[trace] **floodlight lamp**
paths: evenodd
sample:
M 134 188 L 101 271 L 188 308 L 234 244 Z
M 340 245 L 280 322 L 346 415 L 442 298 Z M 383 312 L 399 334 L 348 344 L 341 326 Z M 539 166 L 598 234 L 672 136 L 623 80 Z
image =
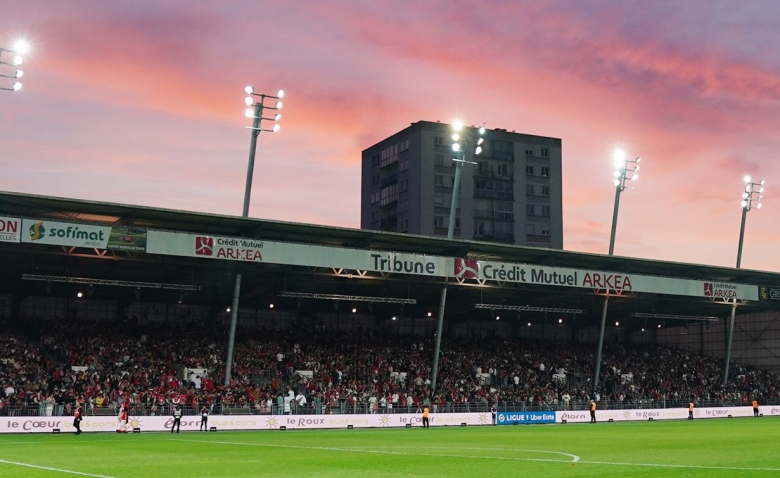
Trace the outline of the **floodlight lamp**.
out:
M 280 101 L 276 102 L 275 107 L 275 108 L 280 109 L 281 109 L 283 104 L 281 103 L 283 102 Z
M 274 117 L 275 122 L 280 120 L 282 115 L 280 114 L 282 113 L 277 113 Z
M 496 319 L 497 321 L 500 320 L 500 316 L 496 316 Z
M 616 187 L 620 185 L 620 183 L 621 183 L 619 179 L 615 179 L 614 178 L 613 183 Z
M 641 157 L 637 157 L 635 161 L 637 163 L 639 163 L 641 161 Z
M 761 193 L 765 192 L 764 191 L 764 188 L 762 187 L 760 188 L 759 188 L 758 192 Z
M 245 92 L 250 95 L 254 93 L 254 88 L 252 86 L 248 86 L 246 87 L 245 88 Z
M 661 328 L 661 324 L 659 324 L 658 323 L 657 328 Z
M 760 181 L 760 185 L 764 186 L 763 185 L 765 184 L 765 180 L 762 180 Z
M 558 322 L 560 325 L 563 321 L 563 319 L 561 318 L 559 318 Z
M 622 149 L 618 149 L 614 151 L 613 156 L 614 160 L 617 162 L 621 162 L 625 160 L 625 153 Z
M 480 135 L 483 135 L 485 133 L 486 129 L 483 124 L 483 126 L 480 127 L 479 130 L 478 129 Z
M 278 132 L 280 130 L 280 126 L 277 122 L 277 124 L 274 124 L 273 129 L 272 131 L 274 132 Z
M 617 320 L 615 323 L 615 326 L 619 326 L 619 322 Z
M 638 174 L 634 173 L 636 174 L 633 174 L 631 180 L 635 181 L 638 180 Z
M 22 77 L 24 73 L 22 70 L 16 70 L 15 74 L 15 78 L 17 78 L 17 79 Z
M 639 164 L 638 166 L 637 164 L 634 169 L 635 172 L 639 170 L 640 168 Z
M 397 320 L 397 318 L 398 317 L 394 316 L 392 318 L 393 321 Z
M 453 133 L 452 136 L 452 140 L 455 141 L 459 141 L 460 137 L 461 136 L 457 133 Z
M 356 313 L 357 311 L 356 307 L 355 309 L 354 307 L 352 310 L 352 313 Z
M 269 306 L 270 309 L 273 309 L 274 308 L 274 304 L 272 303 L 270 303 Z
M 746 186 L 745 191 L 748 192 L 752 192 L 752 184 L 751 186 L 750 184 Z
M 452 130 L 459 131 L 462 129 L 463 125 L 462 121 L 458 120 L 454 120 L 452 127 L 454 129 Z
M 285 93 L 284 90 L 280 90 L 282 89 L 278 90 L 276 96 L 281 99 L 282 98 L 283 98 Z
M 229 312 L 227 313 L 231 312 L 231 307 L 227 307 L 226 310 L 226 312 Z
M 83 297 L 83 293 L 82 292 L 78 292 L 77 295 L 78 298 L 82 298 Z
M 760 209 L 762 207 L 762 203 L 760 202 L 759 201 L 756 207 L 758 209 Z
M 13 91 L 19 91 L 22 87 L 22 83 L 18 82 L 15 82 L 12 87 Z
M 254 117 L 254 112 L 252 108 L 247 108 L 245 111 L 245 116 L 248 117 Z
M 254 100 L 250 97 L 246 97 L 245 99 L 245 103 L 247 106 L 251 106 L 254 102 Z
M 529 323 L 528 321 L 527 326 L 529 326 L 530 328 L 531 324 L 530 321 Z
M 27 53 L 29 50 L 29 45 L 26 41 L 20 40 L 14 44 L 14 50 L 16 53 L 23 54 Z
M 749 183 L 751 180 L 750 176 L 748 175 L 747 174 L 744 178 L 744 182 Z
M 459 143 L 454 143 L 452 146 L 453 151 L 460 151 L 460 147 Z
M 748 195 L 748 193 L 746 192 L 742 194 L 742 198 L 745 199 L 747 199 Z
M 621 172 L 619 171 L 615 171 L 614 174 L 615 178 L 620 178 L 621 174 Z
M 484 142 L 484 138 L 479 138 L 477 142 L 477 145 L 480 145 Z
M 481 146 L 477 146 L 475 150 L 475 154 L 480 155 L 482 151 L 482 147 Z
M 748 203 L 748 202 L 744 200 L 741 202 L 742 208 L 747 207 Z
M 16 65 L 20 65 L 22 64 L 24 60 L 23 59 L 20 55 L 16 55 L 13 59 L 13 64 Z

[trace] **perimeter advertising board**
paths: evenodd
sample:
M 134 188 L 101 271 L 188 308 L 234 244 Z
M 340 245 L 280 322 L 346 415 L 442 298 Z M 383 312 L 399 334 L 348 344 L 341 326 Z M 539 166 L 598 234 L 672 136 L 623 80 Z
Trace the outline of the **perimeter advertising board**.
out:
M 8 242 L 19 243 L 21 235 L 20 231 L 21 227 L 21 218 L 15 218 L 0 216 L 0 242 Z
M 723 299 L 758 300 L 758 286 L 748 285 L 589 270 L 476 260 L 372 250 L 366 250 L 205 235 L 148 230 L 147 252 L 156 254 L 302 266 L 454 278 L 460 280 L 486 280 L 625 292 L 651 293 Z
M 39 244 L 102 249 L 116 249 L 136 251 L 144 251 L 146 244 L 146 229 L 126 226 L 102 226 L 80 223 L 73 223 L 23 218 L 22 225 L 21 242 Z
M 219 430 L 278 430 L 283 426 L 289 429 L 323 429 L 346 428 L 351 425 L 355 428 L 393 428 L 404 427 L 408 424 L 415 427 L 422 426 L 421 414 L 401 414 L 341 415 L 247 415 L 243 416 L 213 415 L 209 416 L 208 425 Z M 72 417 L 1 417 L 0 422 L 0 433 L 32 433 L 36 432 L 49 433 L 56 428 L 63 432 L 75 432 Z M 430 413 L 430 426 L 460 426 L 463 422 L 470 426 L 490 424 L 491 420 L 490 413 Z M 131 416 L 128 421 L 129 428 L 139 428 L 144 431 L 170 431 L 173 421 L 172 417 L 158 416 Z M 80 426 L 84 432 L 113 432 L 117 429 L 118 423 L 115 417 L 85 416 Z M 181 431 L 199 431 L 200 416 L 183 416 L 181 423 Z
M 775 300 L 780 301 L 780 288 L 776 287 L 765 286 L 761 286 L 759 296 L 760 300 Z
M 395 428 L 404 427 L 408 424 L 414 427 L 422 426 L 421 414 L 400 413 L 396 414 L 294 415 L 247 415 L 243 416 L 211 415 L 207 424 L 221 430 L 278 430 L 283 426 L 287 429 L 328 429 L 347 428 L 350 424 L 355 428 Z M 74 432 L 72 417 L 1 417 L 0 422 L 0 433 L 51 433 L 54 428 L 64 432 Z M 498 425 L 541 423 L 584 423 L 590 421 L 589 411 L 558 412 L 497 412 Z M 688 412 L 686 408 L 670 409 L 597 410 L 598 422 L 619 421 L 639 421 L 676 419 L 687 420 Z M 491 413 L 430 413 L 431 426 L 491 425 Z M 732 407 L 696 408 L 694 414 L 696 419 L 739 417 L 753 417 L 753 407 Z M 139 428 L 143 431 L 170 431 L 174 419 L 164 416 L 131 416 L 128 422 L 130 428 Z M 80 426 L 84 432 L 114 432 L 118 425 L 116 417 L 85 416 Z M 181 421 L 181 432 L 199 430 L 200 416 L 184 416 Z M 759 412 L 765 416 L 780 416 L 780 406 L 761 406 Z

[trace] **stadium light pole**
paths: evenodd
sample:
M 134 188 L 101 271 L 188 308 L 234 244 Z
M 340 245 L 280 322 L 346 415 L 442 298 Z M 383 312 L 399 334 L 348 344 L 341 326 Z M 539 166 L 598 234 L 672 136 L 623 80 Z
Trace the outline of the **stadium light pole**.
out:
M 244 115 L 254 119 L 251 127 L 247 126 L 244 128 L 251 129 L 250 149 L 246 181 L 242 217 L 248 217 L 256 149 L 258 135 L 262 132 L 275 133 L 281 128 L 278 122 L 281 118 L 281 114 L 277 112 L 272 119 L 263 117 L 264 110 L 279 111 L 282 107 L 282 100 L 285 91 L 280 90 L 274 95 L 259 94 L 254 92 L 254 87 L 248 86 L 244 89 L 247 95 L 245 99 L 246 110 Z M 225 369 L 224 385 L 228 387 L 231 377 L 234 346 L 242 276 L 239 270 L 236 275 L 232 305 L 230 311 L 231 317 L 227 355 Z M 263 120 L 276 122 L 271 129 L 262 129 Z M 264 104 L 266 99 L 278 100 L 273 106 Z M 257 101 L 254 97 L 260 97 Z
M 621 193 L 626 189 L 633 189 L 625 185 L 627 181 L 636 181 L 638 177 L 639 163 L 642 159 L 638 157 L 630 161 L 622 150 L 616 150 L 613 155 L 616 167 L 613 183 L 615 187 L 615 197 L 612 223 L 608 255 L 612 256 L 614 252 L 614 248 L 618 216 L 620 197 Z M 604 299 L 602 311 L 594 377 L 592 388 L 595 391 L 599 383 L 603 344 L 609 300 L 609 290 L 607 290 Z
M 29 49 L 28 43 L 24 41 L 19 41 L 15 44 L 13 49 L 0 48 L 0 65 L 4 65 L 19 66 L 23 64 L 24 60 L 23 56 Z M 21 69 L 16 69 L 13 75 L 0 74 L 2 78 L 18 79 L 22 77 L 24 73 Z M 22 83 L 16 80 L 10 88 L 4 87 L 0 87 L 0 90 L 9 91 L 19 91 L 22 87 Z M 13 57 L 11 62 L 6 62 L 2 61 L 2 52 L 12 53 Z
M 465 131 L 461 121 L 457 120 L 452 124 L 452 150 L 461 158 L 452 158 L 455 163 L 455 173 L 448 228 L 447 239 L 452 240 L 454 236 L 461 172 L 464 164 L 478 164 L 466 159 L 466 154 L 470 144 L 473 148 L 472 155 L 479 155 L 482 151 L 483 136 L 485 132 L 484 124 L 474 132 L 472 127 Z M 439 359 L 447 292 L 447 283 L 445 278 L 445 283 L 441 291 L 438 318 L 431 383 L 431 389 L 434 394 L 437 386 Z
M 741 262 L 744 236 L 747 214 L 751 209 L 760 209 L 762 205 L 763 194 L 765 181 L 753 182 L 749 176 L 744 176 L 744 182 L 746 183 L 742 197 L 742 214 L 736 264 L 737 269 L 741 268 Z M 729 369 L 734 327 L 737 304 L 737 298 L 734 298 L 732 304 L 729 323 L 728 336 L 724 369 L 723 387 L 725 387 L 728 382 Z

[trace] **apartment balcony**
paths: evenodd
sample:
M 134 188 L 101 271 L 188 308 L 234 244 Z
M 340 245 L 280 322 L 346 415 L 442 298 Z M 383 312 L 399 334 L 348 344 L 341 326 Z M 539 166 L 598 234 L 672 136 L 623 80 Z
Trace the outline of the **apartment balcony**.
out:
M 398 177 L 397 173 L 392 175 L 385 178 L 380 181 L 380 188 L 384 188 L 398 182 Z
M 493 199 L 508 200 L 513 200 L 513 191 L 497 191 L 491 190 L 475 189 L 474 193 L 474 197 L 479 198 Z

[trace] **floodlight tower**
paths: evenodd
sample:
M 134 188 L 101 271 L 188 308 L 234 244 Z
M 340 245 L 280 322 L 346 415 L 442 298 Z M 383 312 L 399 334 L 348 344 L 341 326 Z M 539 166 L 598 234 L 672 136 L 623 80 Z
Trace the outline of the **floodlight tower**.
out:
M 744 182 L 746 183 L 742 197 L 742 214 L 736 264 L 738 270 L 741 266 L 742 251 L 747 214 L 751 209 L 760 209 L 762 205 L 763 194 L 765 181 L 753 182 L 750 176 L 744 176 Z M 727 386 L 733 334 L 737 303 L 736 297 L 732 303 L 729 325 L 727 346 L 724 367 L 723 387 Z
M 24 41 L 17 41 L 13 49 L 0 48 L 0 65 L 7 64 L 5 65 L 19 66 L 23 64 L 24 60 L 23 55 L 29 51 L 29 44 Z M 22 77 L 24 73 L 21 69 L 16 69 L 13 75 L 0 74 L 0 77 L 5 78 L 18 79 Z M 22 83 L 16 80 L 10 88 L 0 87 L 0 90 L 9 91 L 19 91 L 22 87 Z M 12 62 L 6 62 L 2 61 L 2 52 L 7 52 L 13 55 Z
M 251 130 L 250 150 L 246 180 L 242 217 L 248 217 L 256 149 L 258 135 L 262 132 L 274 133 L 279 131 L 280 127 L 278 123 L 282 116 L 278 112 L 282 107 L 283 90 L 279 90 L 275 95 L 257 94 L 252 86 L 247 86 L 244 91 L 248 95 L 245 99 L 246 110 L 245 115 L 253 120 L 253 125 L 244 127 Z M 228 387 L 231 377 L 234 346 L 242 275 L 238 272 L 235 280 L 233 302 L 230 308 L 231 318 L 227 356 L 225 367 L 224 385 Z M 270 129 L 262 129 L 263 120 L 276 122 Z M 263 117 L 264 110 L 277 111 L 272 118 Z M 272 106 L 264 103 L 266 99 L 277 100 Z M 259 97 L 257 101 L 254 97 Z
M 616 150 L 613 154 L 616 169 L 614 175 L 615 196 L 612 223 L 608 255 L 613 256 L 618 216 L 620 197 L 621 193 L 626 189 L 634 189 L 626 185 L 626 181 L 636 181 L 638 177 L 639 164 L 642 158 L 638 157 L 630 161 L 622 150 Z M 607 290 L 605 295 L 602 312 L 598 345 L 597 349 L 596 364 L 592 388 L 594 390 L 598 387 L 607 312 L 609 301 L 609 291 Z
M 478 128 L 464 128 L 462 121 L 457 120 L 452 123 L 452 150 L 458 157 L 452 159 L 455 163 L 455 173 L 448 228 L 447 240 L 452 240 L 454 236 L 454 231 L 456 219 L 461 172 L 464 164 L 478 164 L 467 160 L 467 151 L 471 151 L 473 156 L 481 154 L 483 149 L 484 135 L 486 130 L 484 124 Z M 447 291 L 446 280 L 441 292 L 438 319 L 431 384 L 431 390 L 435 392 L 437 384 L 438 369 L 444 313 Z

